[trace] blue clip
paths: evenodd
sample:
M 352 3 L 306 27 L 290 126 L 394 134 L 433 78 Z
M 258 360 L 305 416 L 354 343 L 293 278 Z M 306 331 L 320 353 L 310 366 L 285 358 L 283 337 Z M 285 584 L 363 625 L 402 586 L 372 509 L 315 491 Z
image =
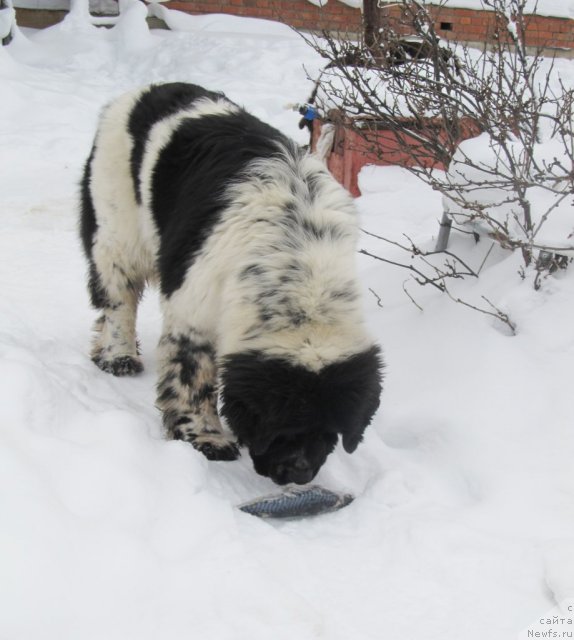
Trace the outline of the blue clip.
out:
M 317 113 L 313 105 L 308 104 L 304 104 L 299 107 L 299 112 L 305 120 L 312 121 L 317 117 Z
M 304 114 L 304 119 L 307 120 L 311 121 L 315 119 L 317 117 L 317 113 L 315 109 L 312 105 L 307 105 L 306 104 L 307 108 Z

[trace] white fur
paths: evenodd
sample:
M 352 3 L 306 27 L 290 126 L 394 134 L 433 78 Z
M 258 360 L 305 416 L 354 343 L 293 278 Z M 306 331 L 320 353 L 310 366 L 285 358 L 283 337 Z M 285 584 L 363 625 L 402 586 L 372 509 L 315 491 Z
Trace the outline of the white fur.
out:
M 94 241 L 93 256 L 106 280 L 106 286 L 111 286 L 113 291 L 116 278 L 111 271 L 113 264 L 122 264 L 127 275 L 135 279 L 148 278 L 154 273 L 155 248 L 145 230 L 148 225 L 145 211 L 140 211 L 136 201 L 130 167 L 130 156 L 132 148 L 132 140 L 128 131 L 128 120 L 132 110 L 143 91 L 139 90 L 123 96 L 107 107 L 103 113 L 95 143 L 96 149 L 91 165 L 91 180 L 90 189 L 97 216 L 99 228 Z M 155 232 L 151 238 L 155 240 Z
M 363 327 L 356 281 L 355 255 L 357 228 L 355 211 L 351 198 L 328 174 L 320 161 L 309 156 L 296 163 L 291 159 L 268 160 L 254 165 L 249 179 L 229 186 L 234 204 L 226 210 L 186 275 L 182 286 L 163 302 L 164 333 L 183 334 L 195 331 L 214 344 L 219 357 L 248 349 L 260 350 L 316 370 L 328 363 L 367 348 L 372 344 Z M 184 118 L 199 118 L 205 115 L 231 113 L 238 108 L 225 101 L 202 100 L 194 106 L 156 123 L 150 132 L 140 172 L 143 206 L 136 205 L 129 161 L 132 144 L 127 128 L 129 114 L 140 95 L 139 91 L 121 98 L 107 109 L 101 121 L 92 168 L 91 188 L 99 224 L 94 247 L 94 260 L 106 272 L 106 288 L 115 281 L 110 265 L 120 265 L 123 271 L 135 280 L 155 279 L 155 258 L 159 241 L 150 208 L 153 171 L 161 151 L 169 142 Z M 311 239 L 294 247 L 279 222 L 284 215 L 284 205 L 292 200 L 296 190 L 297 214 L 301 220 L 337 230 L 337 238 Z M 278 315 L 265 331 L 259 331 L 257 296 L 267 291 Z M 307 271 L 304 280 L 279 286 L 275 301 L 271 293 L 291 261 L 296 261 Z M 322 186 L 312 205 L 308 204 L 306 177 L 319 175 Z M 286 306 L 297 310 L 307 318 L 299 327 L 293 327 L 280 312 Z M 251 264 L 257 264 L 266 270 L 263 277 L 241 278 L 241 272 Z M 353 293 L 356 299 L 331 300 L 328 294 L 338 289 Z

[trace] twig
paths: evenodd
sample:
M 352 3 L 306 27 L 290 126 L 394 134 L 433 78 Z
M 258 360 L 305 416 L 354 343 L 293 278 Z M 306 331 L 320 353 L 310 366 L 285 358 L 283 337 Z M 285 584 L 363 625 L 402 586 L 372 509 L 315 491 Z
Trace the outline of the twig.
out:
M 376 299 L 377 301 L 377 306 L 380 306 L 378 307 L 383 308 L 383 306 L 381 298 L 372 288 L 367 289 L 371 292 Z
M 500 310 L 488 300 L 485 296 L 481 296 L 495 311 L 490 311 L 476 306 L 460 298 L 454 296 L 445 288 L 445 292 L 449 297 L 453 301 L 478 312 L 496 318 L 508 326 L 514 336 L 516 333 L 516 326 L 510 319 L 508 315 Z
M 494 241 L 490 247 L 483 260 L 477 272 L 477 275 L 479 275 L 495 245 Z
M 402 285 L 402 287 L 404 292 L 414 305 L 422 312 L 424 311 L 422 307 L 417 303 L 406 287 L 406 283 L 407 281 L 405 280 Z

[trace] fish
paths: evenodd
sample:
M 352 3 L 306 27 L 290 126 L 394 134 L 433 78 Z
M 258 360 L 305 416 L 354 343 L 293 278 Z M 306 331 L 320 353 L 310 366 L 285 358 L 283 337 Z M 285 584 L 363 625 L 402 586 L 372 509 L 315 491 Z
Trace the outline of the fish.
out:
M 306 487 L 288 486 L 283 492 L 266 496 L 238 505 L 239 509 L 244 512 L 262 518 L 297 518 L 317 515 L 336 511 L 348 505 L 354 500 L 354 495 L 336 492 L 317 485 L 310 485 Z

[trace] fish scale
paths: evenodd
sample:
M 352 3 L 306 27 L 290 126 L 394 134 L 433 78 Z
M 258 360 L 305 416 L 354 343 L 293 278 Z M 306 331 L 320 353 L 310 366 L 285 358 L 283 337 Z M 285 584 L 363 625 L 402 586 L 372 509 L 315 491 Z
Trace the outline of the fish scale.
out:
M 291 518 L 311 516 L 336 511 L 350 504 L 355 499 L 351 494 L 340 493 L 315 485 L 305 487 L 289 487 L 281 493 L 263 497 L 241 504 L 238 508 L 242 511 L 263 518 Z

